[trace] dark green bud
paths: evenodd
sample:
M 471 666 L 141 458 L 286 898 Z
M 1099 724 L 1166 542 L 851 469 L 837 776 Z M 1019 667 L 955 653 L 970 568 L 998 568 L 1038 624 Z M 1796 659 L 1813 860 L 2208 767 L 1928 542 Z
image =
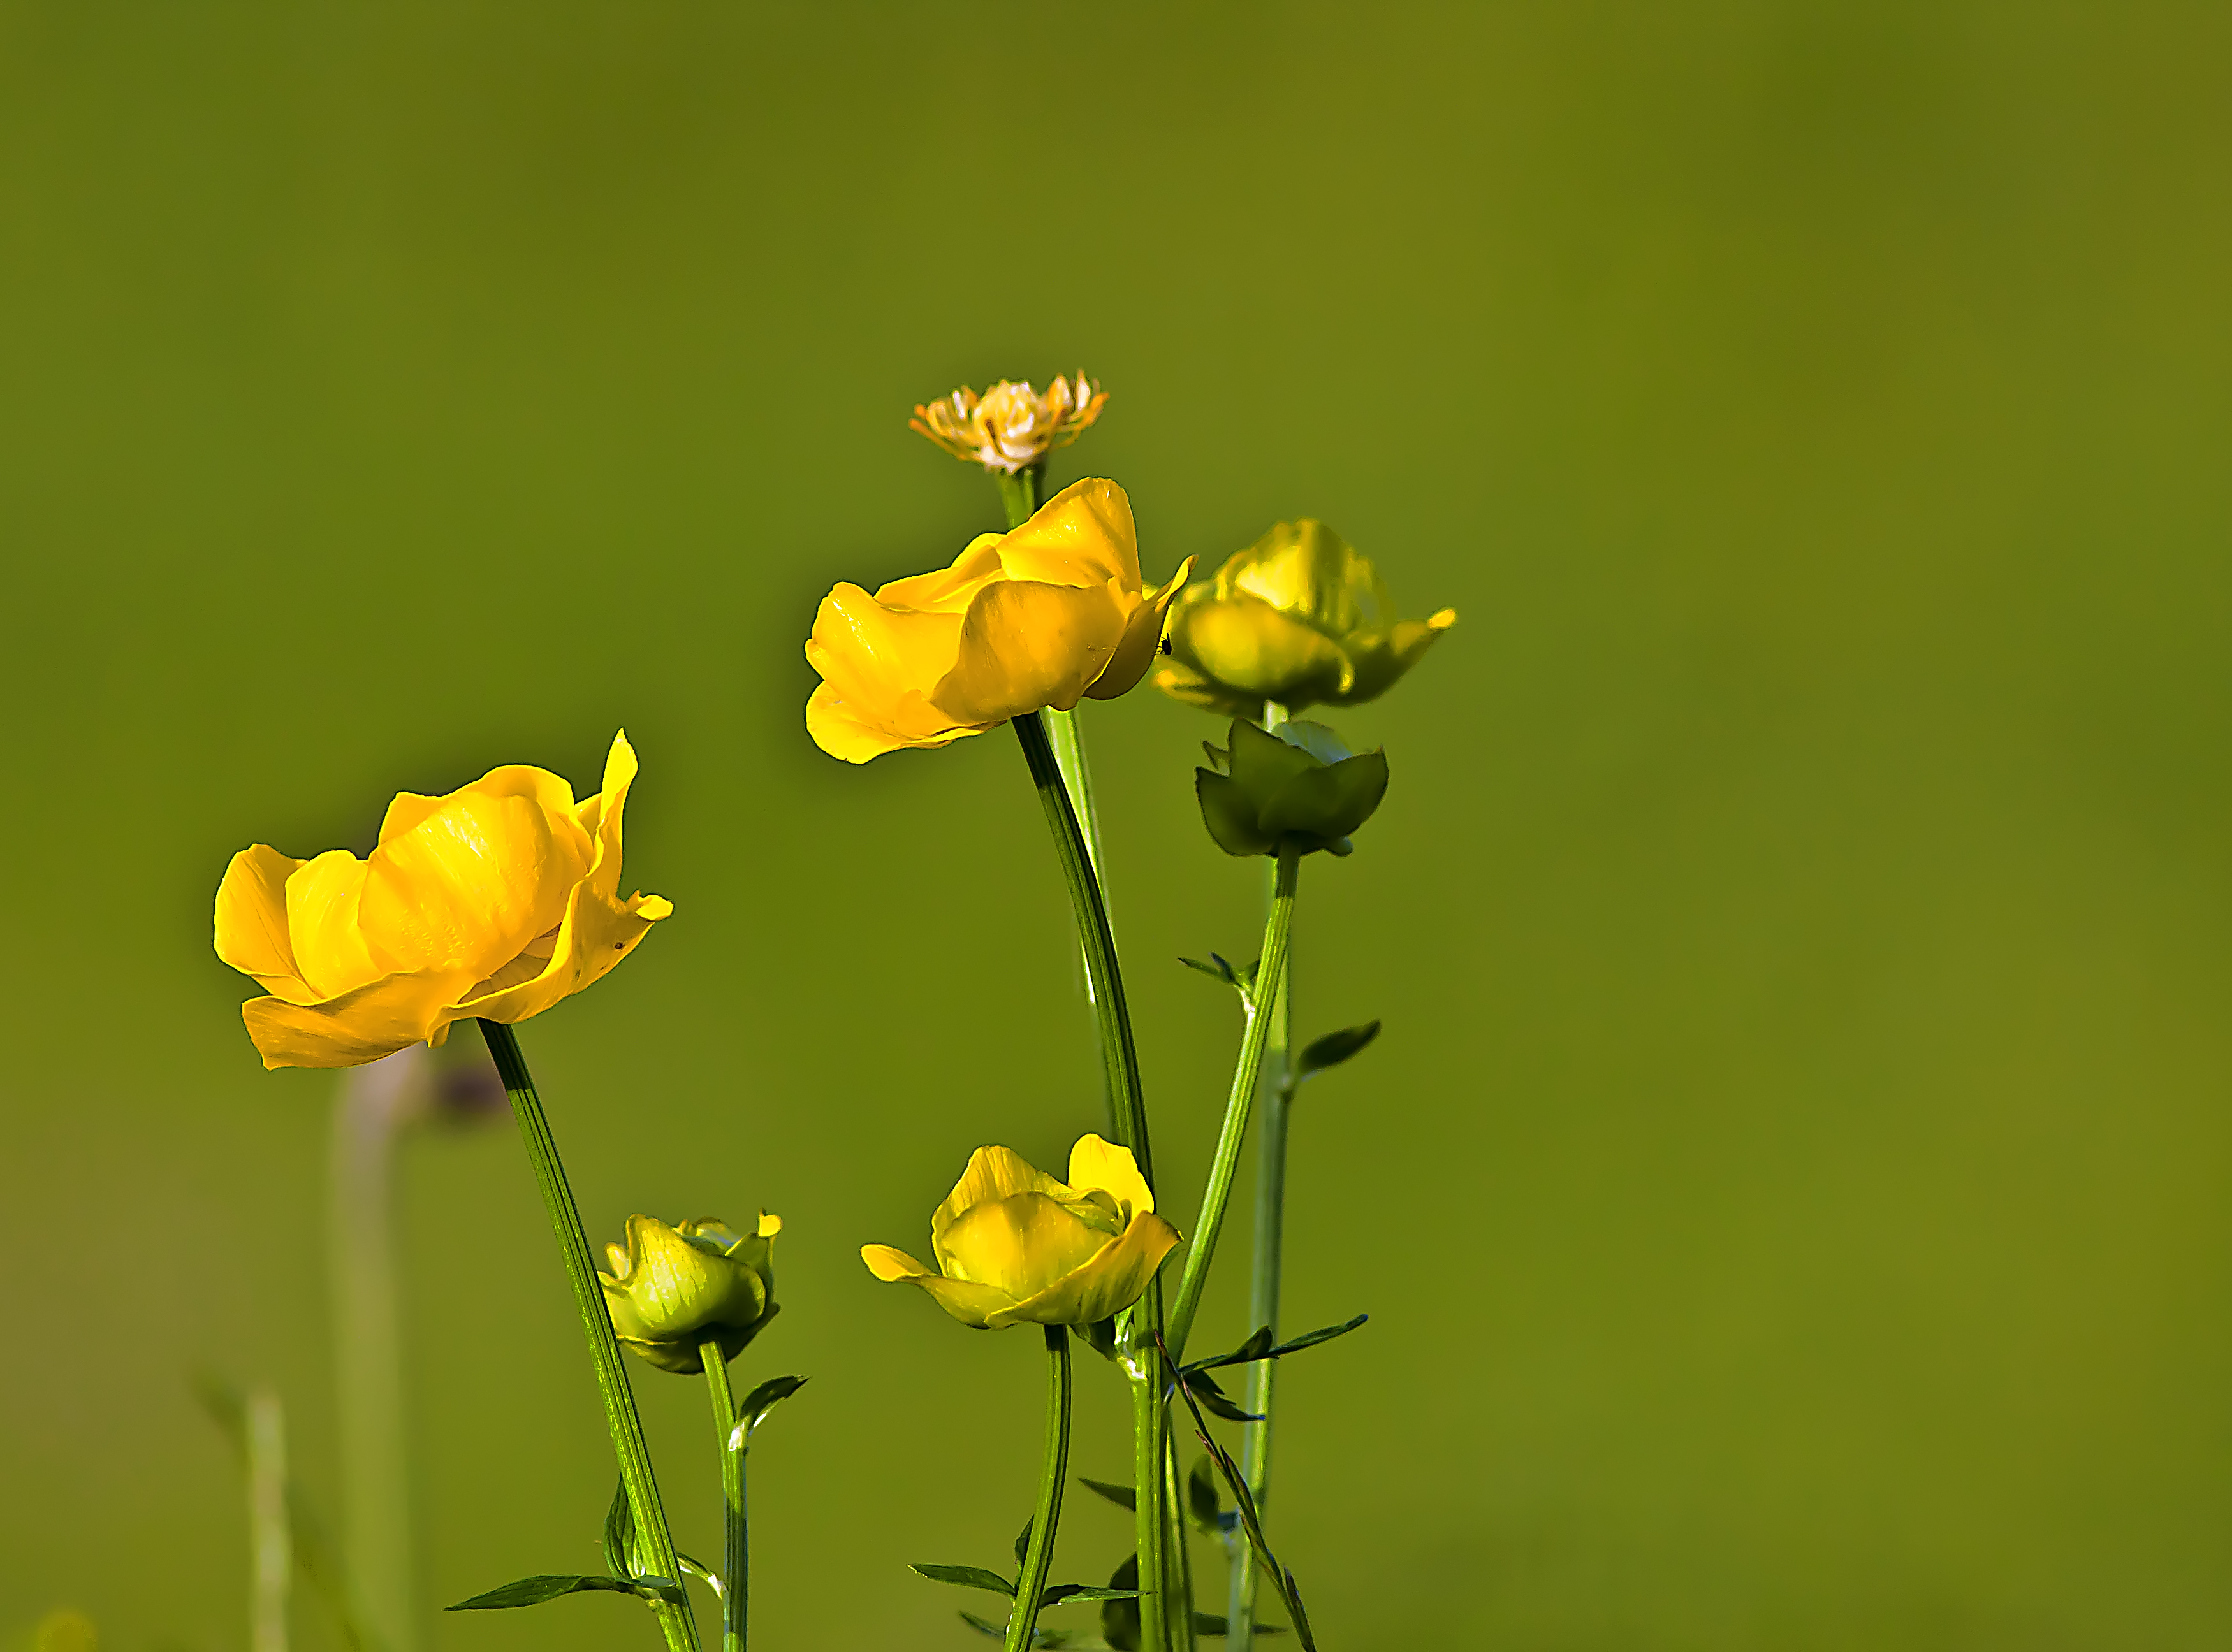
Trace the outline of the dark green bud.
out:
M 1351 852 L 1349 835 L 1374 813 L 1389 784 L 1386 759 L 1379 749 L 1353 755 L 1332 729 L 1308 720 L 1289 721 L 1270 734 L 1246 719 L 1234 719 L 1228 748 L 1204 745 L 1213 768 L 1197 770 L 1197 791 L 1205 826 L 1221 848 L 1235 856 Z

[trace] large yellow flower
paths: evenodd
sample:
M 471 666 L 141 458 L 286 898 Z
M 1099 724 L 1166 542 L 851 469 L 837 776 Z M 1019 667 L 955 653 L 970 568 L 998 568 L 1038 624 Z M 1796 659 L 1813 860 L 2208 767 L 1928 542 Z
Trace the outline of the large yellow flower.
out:
M 1234 554 L 1204 584 L 1186 590 L 1174 604 L 1169 628 L 1171 659 L 1156 674 L 1155 685 L 1179 699 L 1223 714 L 1261 720 L 1265 699 L 1279 702 L 1291 712 L 1315 705 L 1353 705 L 1377 697 L 1404 675 L 1457 619 L 1454 609 L 1444 609 L 1424 621 L 1398 619 L 1386 585 L 1372 563 L 1318 520 L 1277 523 L 1255 545 Z
M 932 404 L 917 405 L 910 426 L 957 458 L 979 463 L 988 470 L 1012 475 L 1041 461 L 1049 450 L 1070 444 L 1096 420 L 1108 397 L 1080 372 L 1073 381 L 1057 376 L 1042 396 L 1028 382 L 999 381 L 980 398 L 966 386 Z
M 303 862 L 259 844 L 234 856 L 217 896 L 214 946 L 224 962 L 256 979 L 270 995 L 244 1002 L 242 1015 L 267 1067 L 359 1066 L 422 1040 L 441 1043 L 451 1021 L 477 1017 L 510 1024 L 531 1017 L 603 976 L 672 908 L 657 895 L 619 899 L 623 806 L 638 763 L 623 732 L 613 741 L 600 793 L 576 802 L 566 781 L 536 767 L 506 766 L 444 797 L 399 794 L 389 807 L 369 858 L 335 849 Z
M 821 603 L 805 654 L 823 679 L 807 705 L 808 730 L 826 752 L 854 763 L 905 747 L 938 747 L 1047 707 L 1069 710 L 1084 696 L 1111 699 L 1133 688 L 1156 657 L 1166 607 L 1191 571 L 1191 559 L 1164 586 L 1143 589 L 1132 511 L 1123 489 L 1106 479 L 1087 479 L 1062 490 L 1016 529 L 975 538 L 950 568 L 888 583 L 873 595 L 856 584 L 839 584 Z
M 1072 1150 L 1067 1185 L 1044 1175 L 1008 1148 L 986 1146 L 975 1152 L 963 1177 L 931 1219 L 934 1268 L 888 1245 L 864 1246 L 862 1258 L 878 1279 L 923 1287 L 951 1315 L 972 1327 L 999 1329 L 1022 1323 L 1080 1326 L 1111 1318 L 1139 1299 L 1180 1235 L 1153 1210 L 1152 1196 L 1129 1150 L 1088 1133 Z

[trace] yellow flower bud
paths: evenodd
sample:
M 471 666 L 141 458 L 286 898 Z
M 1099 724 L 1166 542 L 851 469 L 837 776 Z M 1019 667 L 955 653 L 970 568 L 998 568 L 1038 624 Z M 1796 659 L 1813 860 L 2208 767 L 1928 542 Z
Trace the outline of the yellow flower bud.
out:
M 682 1375 L 703 1371 L 702 1343 L 717 1338 L 724 1360 L 735 1357 L 776 1312 L 770 1242 L 782 1226 L 779 1217 L 762 1212 L 754 1234 L 740 1235 L 716 1219 L 692 1219 L 675 1228 L 646 1215 L 632 1215 L 626 1225 L 626 1244 L 605 1247 L 612 1272 L 598 1273 L 615 1334 L 622 1344 L 660 1369 Z
M 1197 769 L 1197 798 L 1207 829 L 1223 849 L 1235 856 L 1351 852 L 1348 836 L 1366 820 L 1383 800 L 1390 779 L 1385 757 L 1380 751 L 1353 755 L 1333 730 L 1313 721 L 1291 720 L 1270 734 L 1243 718 L 1233 719 L 1229 748 L 1205 747 L 1215 769 Z
M 473 1017 L 515 1024 L 602 978 L 672 906 L 657 895 L 619 898 L 624 805 L 638 762 L 623 733 L 612 745 L 600 792 L 577 802 L 568 782 L 540 768 L 507 766 L 446 796 L 397 795 L 367 859 L 335 849 L 303 862 L 259 844 L 233 857 L 215 902 L 215 949 L 225 962 L 257 980 L 269 995 L 243 1003 L 243 1020 L 267 1067 L 359 1066 L 421 1040 L 441 1044 L 451 1022 Z
M 1043 1174 L 1007 1148 L 984 1147 L 975 1152 L 963 1177 L 931 1219 L 934 1268 L 888 1245 L 864 1246 L 862 1259 L 879 1279 L 914 1284 L 930 1293 L 949 1314 L 971 1327 L 1000 1329 L 1022 1323 L 1081 1326 L 1111 1318 L 1138 1300 L 1180 1236 L 1153 1208 L 1152 1196 L 1129 1150 L 1088 1133 L 1072 1150 L 1067 1185 Z
M 1073 381 L 1057 376 L 1042 396 L 1027 382 L 999 381 L 980 398 L 966 386 L 932 404 L 917 405 L 910 426 L 957 457 L 981 463 L 986 470 L 1011 475 L 1038 463 L 1050 450 L 1070 444 L 1096 420 L 1108 396 L 1080 372 Z
M 1180 700 L 1217 712 L 1260 721 L 1266 699 L 1294 709 L 1319 704 L 1352 705 L 1375 698 L 1398 680 L 1457 618 L 1447 608 L 1424 621 L 1398 620 L 1388 589 L 1372 565 L 1321 522 L 1307 518 L 1277 524 L 1253 546 L 1230 557 L 1208 582 L 1187 589 L 1173 606 L 1169 629 L 1170 661 L 1155 675 L 1155 685 Z
M 903 747 L 939 747 L 1047 707 L 1072 709 L 1081 697 L 1113 698 L 1133 688 L 1155 658 L 1168 604 L 1188 574 L 1190 561 L 1160 588 L 1143 589 L 1132 511 L 1125 491 L 1112 481 L 1088 478 L 1061 491 L 1015 530 L 977 536 L 950 568 L 886 584 L 873 595 L 856 584 L 839 584 L 821 603 L 805 654 L 822 679 L 806 708 L 808 730 L 825 752 L 855 763 Z

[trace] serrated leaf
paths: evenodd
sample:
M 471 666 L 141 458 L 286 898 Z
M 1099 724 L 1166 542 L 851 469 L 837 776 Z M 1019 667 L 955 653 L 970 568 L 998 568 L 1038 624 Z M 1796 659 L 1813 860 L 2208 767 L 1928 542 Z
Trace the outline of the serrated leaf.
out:
M 1366 1047 L 1378 1037 L 1383 1023 L 1378 1020 L 1328 1033 L 1307 1044 L 1294 1059 L 1293 1069 L 1294 1082 L 1299 1083 L 1317 1072 L 1346 1062 Z
M 983 1590 L 1013 1598 L 1015 1590 L 1015 1584 L 986 1569 L 976 1566 L 914 1564 L 909 1568 L 929 1580 Z
M 1095 1587 L 1073 1584 L 1048 1585 L 1041 1594 L 1040 1603 L 1041 1610 L 1079 1601 L 1108 1601 L 1139 1597 L 1137 1590 Z
M 1187 1485 L 1188 1513 L 1197 1527 L 1206 1533 L 1216 1534 L 1225 1530 L 1221 1503 L 1217 1491 L 1213 1468 L 1206 1456 L 1196 1460 L 1189 1474 Z
M 1137 1511 L 1136 1492 L 1133 1487 L 1094 1480 L 1087 1477 L 1080 1477 L 1080 1482 L 1106 1499 L 1128 1510 Z
M 738 1420 L 730 1435 L 731 1449 L 744 1448 L 759 1425 L 776 1404 L 797 1393 L 811 1379 L 795 1376 L 785 1376 L 767 1379 L 749 1392 L 738 1407 Z
M 536 1605 L 574 1592 L 608 1591 L 633 1594 L 638 1592 L 629 1582 L 616 1577 L 574 1574 L 544 1574 L 520 1579 L 444 1609 L 450 1611 L 511 1609 Z

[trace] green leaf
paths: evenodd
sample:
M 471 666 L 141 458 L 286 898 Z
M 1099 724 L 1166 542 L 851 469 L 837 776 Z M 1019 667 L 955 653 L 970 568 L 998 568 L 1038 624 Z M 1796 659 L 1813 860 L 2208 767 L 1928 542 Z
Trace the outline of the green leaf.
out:
M 731 1435 L 731 1448 L 746 1445 L 755 1430 L 776 1404 L 797 1393 L 810 1379 L 802 1377 L 785 1376 L 765 1380 L 749 1392 L 738 1407 L 738 1421 Z
M 1106 1359 L 1113 1362 L 1117 1357 L 1117 1321 L 1113 1317 L 1087 1323 L 1075 1328 L 1080 1338 Z
M 1094 1480 L 1087 1477 L 1080 1477 L 1080 1482 L 1108 1500 L 1129 1510 L 1136 1511 L 1136 1492 L 1133 1487 Z
M 1040 1629 L 1034 1633 L 1033 1646 L 1051 1652 L 1057 1649 L 1069 1649 L 1075 1652 L 1108 1652 L 1108 1643 L 1100 1638 L 1080 1631 Z M 991 1639 L 1005 1641 L 1004 1627 L 964 1610 L 958 1616 L 972 1629 Z
M 914 1564 L 909 1568 L 929 1580 L 983 1590 L 1012 1597 L 1016 1590 L 1015 1584 L 986 1569 L 976 1566 Z
M 1102 1637 L 1114 1652 L 1142 1652 L 1141 1613 L 1136 1596 L 1131 1598 L 1113 1597 L 1102 1603 L 1100 1618 Z M 1139 1582 L 1137 1554 L 1128 1557 L 1111 1576 L 1109 1588 L 1118 1591 L 1136 1591 Z
M 573 1574 L 544 1574 L 521 1579 L 444 1609 L 450 1611 L 509 1609 L 535 1605 L 568 1594 L 594 1591 L 607 1591 L 633 1594 L 638 1592 L 631 1583 L 617 1577 Z
M 617 1487 L 604 1522 L 600 1541 L 610 1572 L 623 1578 L 634 1578 L 645 1570 L 636 1552 L 635 1535 L 632 1512 L 624 1480 Z
M 1246 1422 L 1263 1420 L 1260 1415 L 1246 1411 L 1228 1397 L 1209 1376 L 1203 1372 L 1194 1372 L 1184 1375 L 1184 1383 L 1191 1385 L 1193 1397 L 1198 1401 L 1201 1407 L 1224 1420 Z
M 1248 1363 L 1267 1357 L 1273 1344 L 1273 1333 L 1269 1325 L 1259 1326 L 1238 1348 L 1229 1353 L 1198 1360 L 1184 1368 L 1189 1376 L 1226 1366 Z
M 1195 1633 L 1200 1636 L 1224 1637 L 1230 1635 L 1229 1621 L 1223 1616 L 1197 1611 L 1194 1616 Z M 1287 1632 L 1282 1627 L 1258 1623 L 1255 1627 L 1255 1633 L 1259 1636 L 1278 1635 Z
M 725 1599 L 725 1586 L 721 1577 L 703 1562 L 678 1551 L 678 1562 L 685 1575 L 696 1577 L 710 1587 L 717 1599 Z
M 1340 1325 L 1319 1328 L 1302 1334 L 1268 1351 L 1267 1357 L 1276 1358 L 1333 1339 L 1348 1333 L 1367 1323 L 1369 1315 L 1361 1313 Z
M 982 1634 L 994 1640 L 1004 1641 L 1005 1636 L 1004 1627 L 963 1610 L 958 1613 L 963 1621 Z
M 1035 1515 L 1027 1519 L 1015 1540 L 1013 1550 L 1015 1559 L 1019 1570 L 1019 1577 L 1026 1559 L 1035 1519 Z
M 1210 1370 L 1268 1358 L 1278 1358 L 1344 1335 L 1368 1323 L 1368 1314 L 1359 1314 L 1338 1325 L 1321 1327 L 1301 1334 L 1284 1343 L 1272 1344 L 1269 1327 L 1260 1327 L 1240 1347 L 1230 1353 L 1195 1362 L 1184 1368 L 1184 1377 L 1194 1383 L 1198 1394 L 1207 1379 L 1203 1374 Z M 1204 1405 L 1214 1411 L 1217 1407 L 1204 1397 Z
M 1188 1513 L 1197 1528 L 1208 1534 L 1218 1534 L 1228 1529 L 1217 1489 L 1213 1468 L 1206 1456 L 1196 1460 L 1188 1477 Z
M 1294 1082 L 1299 1083 L 1319 1072 L 1346 1062 L 1368 1046 L 1379 1035 L 1383 1023 L 1376 1020 L 1329 1033 L 1312 1041 L 1300 1053 L 1294 1065 Z
M 1048 1585 L 1041 1593 L 1039 1603 L 1041 1610 L 1079 1601 L 1106 1601 L 1139 1598 L 1136 1589 L 1119 1589 L 1095 1587 L 1073 1584 Z

